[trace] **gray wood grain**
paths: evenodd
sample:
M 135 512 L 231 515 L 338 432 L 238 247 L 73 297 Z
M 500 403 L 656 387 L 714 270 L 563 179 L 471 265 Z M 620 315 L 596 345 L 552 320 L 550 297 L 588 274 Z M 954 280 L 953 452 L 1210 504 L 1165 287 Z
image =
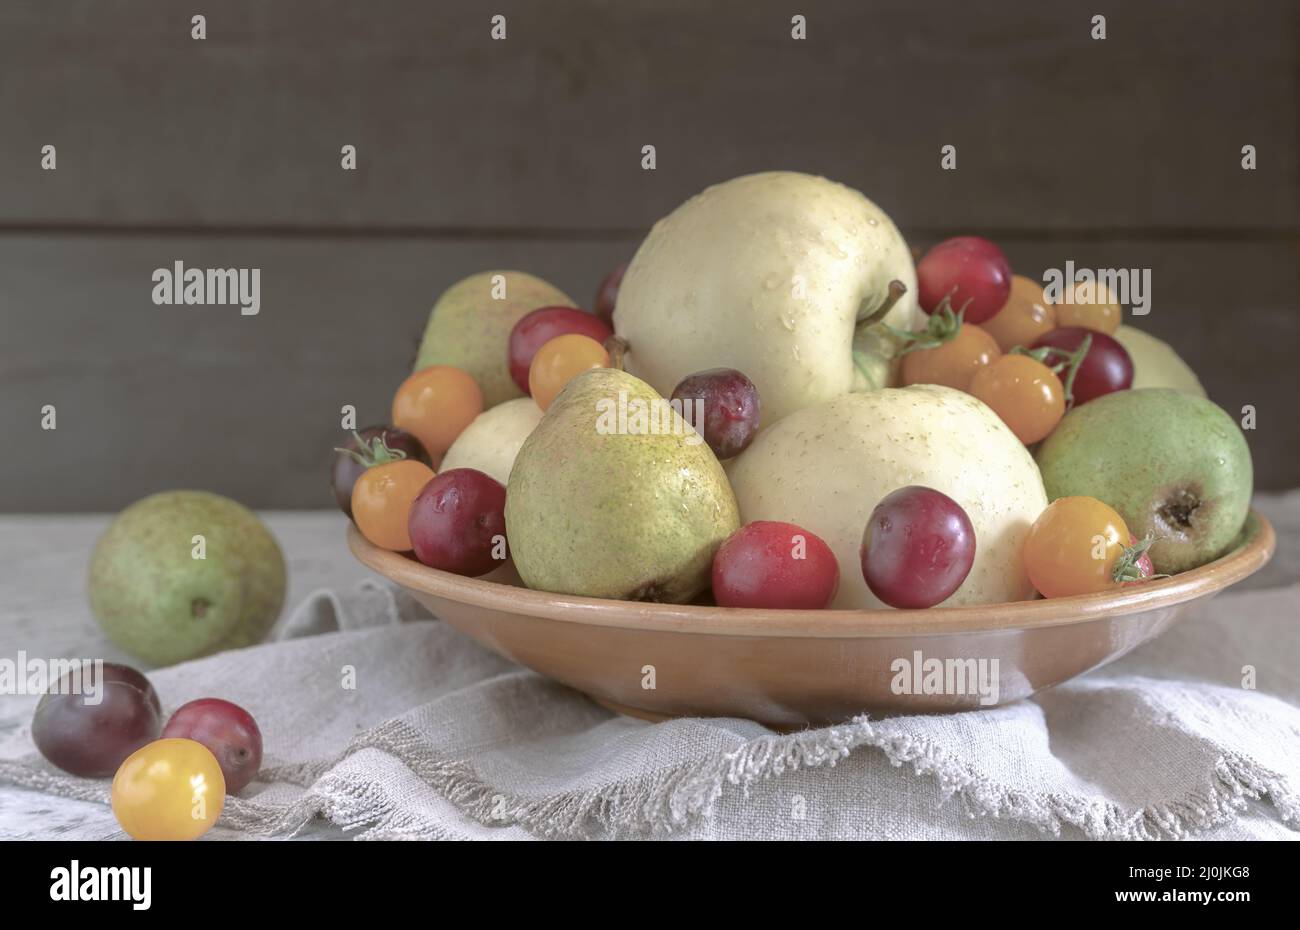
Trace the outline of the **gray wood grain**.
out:
M 0 316 L 12 322 L 0 347 L 0 431 L 13 445 L 0 486 L 0 512 L 115 510 L 150 492 L 175 487 L 203 487 L 259 507 L 313 508 L 329 505 L 326 459 L 340 438 L 339 407 L 354 403 L 363 422 L 386 420 L 392 392 L 408 372 L 418 335 L 436 293 L 467 273 L 494 267 L 519 267 L 551 280 L 580 300 L 589 300 L 603 271 L 631 253 L 631 243 L 533 241 L 66 236 L 0 237 Z M 1246 402 L 1259 407 L 1259 429 L 1249 433 L 1260 488 L 1300 486 L 1300 453 L 1291 405 L 1296 393 L 1295 345 L 1300 344 L 1295 253 L 1284 243 L 1041 242 L 1006 240 L 1013 267 L 1033 277 L 1072 258 L 1080 266 L 1152 268 L 1153 309 L 1141 326 L 1171 342 L 1200 375 L 1213 398 L 1234 413 Z M 156 307 L 151 301 L 150 271 L 178 259 L 197 267 L 257 267 L 262 269 L 262 310 L 248 317 L 229 307 Z M 40 409 L 45 403 L 57 406 L 58 429 L 40 430 Z
M 1095 2 L 1000 2 L 724 2 L 473 2 L 233 0 L 209 8 L 207 41 L 189 38 L 191 10 L 163 0 L 117 3 L 11 0 L 0 7 L 0 222 L 19 227 L 113 224 L 469 230 L 642 230 L 678 202 L 710 183 L 755 170 L 786 168 L 822 173 L 863 189 L 906 224 L 931 231 L 1129 229 L 1175 233 L 1219 228 L 1294 233 L 1297 227 L 1297 5 L 1287 0 L 1189 3 L 1139 0 L 1109 7 L 1105 41 L 1089 38 Z M 58 171 L 40 171 L 38 150 L 47 142 L 59 146 Z M 358 146 L 360 170 L 339 170 L 341 145 Z M 508 15 L 508 39 L 490 41 L 489 16 Z M 1241 145 L 1258 146 L 1259 170 L 1240 170 Z M 938 169 L 943 144 L 958 146 L 958 170 Z M 808 16 L 808 40 L 789 38 L 794 11 Z M 640 170 L 640 149 L 657 145 L 658 170 Z
M 630 244 L 384 240 L 58 237 L 0 239 L 0 315 L 16 324 L 0 345 L 0 426 L 37 441 L 37 452 L 6 462 L 7 481 L 0 483 L 0 511 L 112 510 L 164 487 L 199 487 L 231 495 L 253 506 L 315 507 L 328 505 L 329 450 L 341 441 L 340 406 L 354 404 L 362 424 L 388 420 L 392 392 L 409 371 L 429 309 L 440 290 L 467 274 L 493 267 L 530 269 L 589 301 L 603 272 L 630 253 Z M 257 316 L 241 316 L 236 307 L 156 307 L 151 300 L 151 271 L 179 259 L 196 267 L 260 267 L 263 308 Z M 58 428 L 40 431 L 40 407 L 55 404 Z
M 327 502 L 323 458 L 338 438 L 338 407 L 356 403 L 364 420 L 383 419 L 434 296 L 456 279 L 491 266 L 530 269 L 587 302 L 604 271 L 630 256 L 649 224 L 709 182 L 774 165 L 823 173 L 859 187 L 886 207 L 918 246 L 955 233 L 992 232 L 1024 273 L 1064 263 L 1153 268 L 1157 310 L 1142 323 L 1175 345 L 1227 409 L 1257 404 L 1261 427 L 1250 436 L 1262 488 L 1300 485 L 1300 454 L 1282 400 L 1296 395 L 1297 273 L 1296 29 L 1300 8 L 1284 0 L 1179 3 L 1139 0 L 1107 11 L 1107 40 L 1088 38 L 1094 3 L 807 2 L 808 41 L 789 39 L 790 5 L 778 2 L 503 2 L 330 2 L 230 0 L 208 10 L 208 40 L 189 39 L 189 11 L 160 0 L 109 5 L 75 0 L 13 0 L 0 8 L 0 425 L 24 445 L 6 463 L 0 511 L 115 509 L 161 487 L 204 486 L 258 506 L 313 507 Z M 262 267 L 264 311 L 254 318 L 217 308 L 158 308 L 149 303 L 150 271 L 178 259 L 199 267 Z M 1259 147 L 1259 170 L 1241 171 L 1238 150 L 1246 141 Z M 339 170 L 338 147 L 358 145 L 361 170 Z M 958 145 L 958 171 L 939 171 L 938 146 Z M 488 39 L 490 13 L 508 15 L 509 39 Z M 641 171 L 638 151 L 646 142 L 658 146 L 659 169 Z M 39 170 L 39 147 L 58 144 L 58 171 Z M 39 408 L 57 405 L 59 430 L 39 432 Z

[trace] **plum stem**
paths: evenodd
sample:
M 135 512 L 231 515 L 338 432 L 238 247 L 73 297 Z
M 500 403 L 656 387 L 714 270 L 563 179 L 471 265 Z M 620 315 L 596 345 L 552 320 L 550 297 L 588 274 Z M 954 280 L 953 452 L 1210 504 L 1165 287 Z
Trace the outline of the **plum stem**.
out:
M 354 430 L 352 434 L 355 442 L 359 446 L 361 451 L 345 448 L 335 447 L 334 451 L 350 456 L 359 464 L 368 469 L 393 462 L 402 460 L 407 457 L 403 450 L 391 448 L 386 443 L 383 432 L 374 438 L 371 444 L 361 437 L 359 433 Z
M 883 323 L 884 327 L 902 342 L 904 347 L 898 355 L 904 355 L 917 350 L 932 349 L 950 341 L 956 337 L 962 327 L 964 314 L 970 302 L 966 301 L 958 311 L 953 310 L 949 297 L 945 295 L 930 316 L 924 329 L 913 332 L 900 330 Z
M 1158 540 L 1153 535 L 1149 535 L 1131 546 L 1125 547 L 1117 559 L 1112 572 L 1112 580 L 1118 583 L 1165 578 L 1170 576 L 1163 574 L 1155 574 L 1148 576 L 1143 576 L 1138 563 L 1143 554 Z
M 1027 349 L 1022 346 L 1016 346 L 1011 350 L 1011 354 L 1021 354 L 1031 357 L 1047 366 L 1059 377 L 1064 369 L 1066 376 L 1062 379 L 1067 406 L 1073 406 L 1073 397 L 1072 390 L 1079 369 L 1092 345 L 1092 335 L 1088 332 L 1073 353 L 1054 346 L 1044 346 L 1034 349 Z M 1054 363 L 1047 360 L 1053 357 L 1060 357 L 1061 361 Z

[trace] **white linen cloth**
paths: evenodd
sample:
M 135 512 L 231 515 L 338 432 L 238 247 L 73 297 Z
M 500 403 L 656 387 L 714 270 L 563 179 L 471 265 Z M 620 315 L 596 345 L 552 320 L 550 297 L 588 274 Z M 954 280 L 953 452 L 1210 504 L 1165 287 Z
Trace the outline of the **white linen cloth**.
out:
M 1300 837 L 1300 491 L 1256 502 L 1276 522 L 1282 544 L 1276 562 L 1249 583 L 1192 609 L 1164 636 L 1109 666 L 1012 706 L 947 716 L 863 718 L 838 726 L 782 736 L 745 719 L 681 720 L 655 725 L 614 715 L 579 694 L 489 653 L 378 579 L 312 593 L 296 603 L 268 644 L 149 672 L 167 712 L 194 697 L 221 696 L 247 707 L 264 730 L 265 758 L 261 779 L 227 802 L 216 836 L 289 836 L 341 830 L 363 838 L 1033 838 Z M 0 835 L 55 835 L 39 824 L 60 822 L 59 797 L 107 804 L 109 781 L 72 778 L 51 767 L 35 752 L 28 731 L 35 697 L 0 697 Z M 343 546 L 341 516 L 269 516 L 272 529 L 296 520 L 290 563 L 329 577 L 337 568 L 355 576 Z M 0 656 L 29 647 L 14 640 L 11 606 L 0 617 Z M 97 832 L 60 827 L 59 835 L 118 835 L 100 819 Z M 31 576 L 4 579 L 4 589 L 38 582 Z M 1245 666 L 1254 667 L 1255 689 L 1242 687 Z

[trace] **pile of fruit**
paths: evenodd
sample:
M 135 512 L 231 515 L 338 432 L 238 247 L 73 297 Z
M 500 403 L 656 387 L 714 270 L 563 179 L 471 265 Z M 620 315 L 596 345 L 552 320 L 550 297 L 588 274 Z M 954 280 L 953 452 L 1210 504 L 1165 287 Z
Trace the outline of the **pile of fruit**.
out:
M 336 503 L 370 542 L 445 571 L 571 595 L 771 609 L 930 608 L 1088 594 L 1192 569 L 1224 554 L 1241 533 L 1253 487 L 1250 453 L 1236 421 L 1207 399 L 1193 372 L 1163 343 L 1126 324 L 1113 297 L 1089 281 L 1052 303 L 1033 279 L 1015 274 L 998 246 L 977 237 L 950 238 L 916 261 L 890 218 L 858 191 L 806 174 L 776 172 L 740 177 L 700 193 L 655 225 L 630 264 L 605 278 L 589 313 L 548 283 L 521 272 L 485 272 L 456 283 L 434 305 L 413 373 L 396 389 L 389 422 L 354 432 L 332 461 Z M 285 597 L 285 563 L 275 539 L 248 509 L 215 494 L 176 491 L 151 496 L 122 511 L 96 546 L 90 573 L 91 609 L 114 642 L 151 663 L 167 664 L 259 642 L 274 623 Z M 31 727 L 36 746 L 53 764 L 75 775 L 113 778 L 112 807 L 126 831 L 137 838 L 195 838 L 217 821 L 225 797 L 249 784 L 261 765 L 262 737 L 251 715 L 231 702 L 208 698 L 184 704 L 164 726 L 158 695 L 140 671 L 105 664 L 100 702 L 61 683 L 41 700 Z
M 147 678 L 133 667 L 104 662 L 95 691 L 84 687 L 81 671 L 67 673 L 39 702 L 32 724 L 32 738 L 42 755 L 62 770 L 81 777 L 96 778 L 112 776 L 111 807 L 124 830 L 136 840 L 194 840 L 208 831 L 219 818 L 227 792 L 236 794 L 257 776 L 262 760 L 262 735 L 252 716 L 238 705 L 216 698 L 197 699 L 178 708 L 164 725 L 159 697 Z
M 168 491 L 143 498 L 120 512 L 97 542 L 90 564 L 89 589 L 91 609 L 105 632 L 118 646 L 151 663 L 169 664 L 260 643 L 276 620 L 286 595 L 286 564 L 277 542 L 257 516 L 233 500 L 203 491 Z M 165 719 L 157 692 L 144 674 L 128 665 L 88 661 L 63 673 L 39 701 L 30 727 L 35 748 L 56 768 L 84 778 L 112 778 L 111 805 L 118 822 L 133 839 L 196 840 L 217 823 L 227 794 L 236 795 L 257 777 L 262 761 L 262 734 L 252 715 L 231 701 L 209 697 L 188 701 Z
M 452 286 L 433 307 L 414 373 L 396 390 L 389 423 L 357 432 L 332 462 L 335 497 L 368 541 L 448 572 L 512 581 L 557 594 L 788 609 L 954 606 L 1084 594 L 1184 571 L 1223 555 L 1244 524 L 1252 487 L 1251 457 L 1237 423 L 1205 397 L 1195 377 L 1169 347 L 1125 324 L 1113 296 L 1089 280 L 1053 303 L 1030 277 L 1015 275 L 999 247 L 976 236 L 949 239 L 916 261 L 891 219 L 860 193 L 825 179 L 775 171 L 736 179 L 701 192 L 654 226 L 631 263 L 602 282 L 593 314 L 538 278 L 517 272 L 484 272 Z

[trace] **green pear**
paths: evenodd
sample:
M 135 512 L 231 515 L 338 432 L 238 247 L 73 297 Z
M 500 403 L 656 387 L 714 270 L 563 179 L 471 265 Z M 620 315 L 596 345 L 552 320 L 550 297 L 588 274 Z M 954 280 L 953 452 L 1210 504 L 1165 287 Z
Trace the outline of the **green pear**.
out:
M 627 368 L 667 396 L 689 374 L 715 367 L 733 367 L 747 374 L 761 393 L 765 423 L 772 424 L 793 412 L 848 392 L 876 389 L 896 382 L 895 345 L 882 323 L 904 331 L 918 329 L 926 318 L 918 306 L 915 270 L 908 246 L 888 215 L 860 192 L 822 177 L 779 171 L 744 176 L 713 186 L 692 198 L 657 223 L 637 251 L 621 283 L 613 319 L 615 331 L 628 342 Z
M 286 568 L 282 553 L 271 533 L 251 511 L 232 500 L 202 491 L 173 491 L 151 495 L 122 510 L 99 540 L 91 558 L 89 587 L 92 611 L 106 633 L 119 647 L 152 664 L 170 664 L 260 642 L 278 617 L 286 594 Z
M 1228 414 L 1209 400 L 1169 388 L 1148 388 L 1111 393 L 1071 410 L 1038 450 L 1037 458 L 1049 498 L 1091 496 L 1108 504 L 1123 517 L 1131 533 L 1140 539 L 1151 536 L 1157 540 L 1149 551 L 1156 572 L 1174 574 L 1214 560 L 1234 542 L 1246 518 L 1253 485 L 1252 457 L 1240 427 Z
M 1114 338 L 1121 343 L 1130 355 L 1134 369 L 1132 388 L 1168 387 L 1201 397 L 1206 397 L 1206 392 L 1195 373 L 1167 343 L 1130 325 L 1120 325 L 1114 334 Z
M 739 527 L 738 505 L 721 465 L 697 432 L 646 383 L 618 369 L 594 369 L 579 374 L 568 383 L 520 449 L 509 478 L 505 514 L 510 550 L 522 580 L 531 588 L 566 594 L 648 601 L 687 603 L 709 585 L 713 556 L 723 541 Z
M 460 368 L 473 375 L 483 392 L 485 407 L 489 408 L 510 399 L 525 396 L 510 376 L 507 359 L 509 335 L 517 321 L 531 311 L 546 306 L 578 306 L 571 298 L 547 282 L 526 273 L 517 271 L 486 271 L 463 279 L 446 290 L 433 306 L 420 346 L 415 366 L 416 370 L 436 365 L 447 365 Z

